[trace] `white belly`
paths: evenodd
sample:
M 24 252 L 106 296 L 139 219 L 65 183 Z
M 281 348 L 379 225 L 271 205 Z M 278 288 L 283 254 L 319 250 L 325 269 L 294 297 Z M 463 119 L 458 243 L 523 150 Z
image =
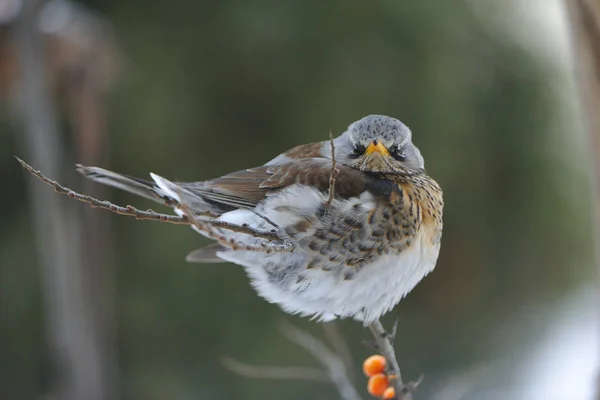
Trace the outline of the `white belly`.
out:
M 389 311 L 407 294 L 411 291 L 424 276 L 433 270 L 439 251 L 439 246 L 424 246 L 428 241 L 421 238 L 399 255 L 384 255 L 372 264 L 366 264 L 351 280 L 344 280 L 338 275 L 318 269 L 306 271 L 302 275 L 309 275 L 301 283 L 286 287 L 274 281 L 263 266 L 267 262 L 293 264 L 295 255 L 280 253 L 266 256 L 261 253 L 239 252 L 223 252 L 220 256 L 224 259 L 244 266 L 257 293 L 269 302 L 277 304 L 288 313 L 310 316 L 322 321 L 328 321 L 341 317 L 352 317 L 367 324 Z M 290 282 L 294 281 L 294 273 L 290 271 Z
M 306 269 L 308 255 L 300 247 L 289 253 L 284 252 L 268 254 L 261 252 L 226 250 L 216 253 L 220 258 L 244 266 L 257 293 L 270 302 L 277 304 L 288 313 L 310 316 L 325 321 L 341 317 L 352 317 L 367 324 L 390 310 L 427 274 L 433 270 L 439 253 L 439 244 L 432 245 L 422 232 L 417 234 L 412 245 L 399 254 L 384 254 L 370 264 L 364 264 L 351 279 L 344 279 L 340 270 Z M 258 209 L 258 213 L 266 216 L 278 226 L 284 228 L 293 225 L 312 213 L 327 200 L 326 195 L 308 187 L 296 185 L 275 196 L 271 197 Z M 219 219 L 236 224 L 247 224 L 255 229 L 268 230 L 274 228 L 255 212 L 240 209 L 222 215 Z M 362 206 L 358 211 L 367 214 L 374 205 L 369 193 L 350 201 L 334 201 L 332 207 L 342 213 L 356 212 L 354 206 L 357 202 Z M 244 244 L 256 245 L 261 241 L 246 235 L 222 231 L 229 237 Z

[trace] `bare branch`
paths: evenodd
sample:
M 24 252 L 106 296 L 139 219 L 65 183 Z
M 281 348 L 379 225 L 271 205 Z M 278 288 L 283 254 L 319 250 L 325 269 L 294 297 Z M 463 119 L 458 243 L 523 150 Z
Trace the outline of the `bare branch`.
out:
M 213 218 L 218 215 L 209 212 L 201 213 L 193 213 L 185 205 L 181 205 L 182 211 L 185 207 L 185 215 L 181 216 L 158 213 L 152 210 L 142 211 L 130 205 L 124 206 L 119 206 L 107 201 L 97 199 L 93 197 L 76 192 L 47 177 L 40 171 L 35 169 L 19 158 L 15 157 L 26 170 L 48 185 L 52 186 L 57 193 L 65 194 L 71 198 L 85 203 L 94 208 L 104 209 L 120 215 L 131 216 L 140 220 L 152 220 L 176 224 L 193 225 L 199 229 L 212 235 L 223 244 L 235 249 L 240 247 L 227 240 L 224 235 L 218 233 L 215 228 L 222 229 L 251 236 L 257 238 L 276 243 L 266 243 L 262 246 L 245 246 L 243 250 L 268 252 L 282 251 L 289 251 L 293 250 L 293 245 L 284 241 L 275 231 L 259 231 L 248 226 L 241 226 L 218 220 L 210 219 L 201 219 L 197 217 L 206 217 Z
M 342 359 L 319 340 L 305 331 L 303 331 L 288 323 L 284 322 L 281 326 L 281 330 L 284 336 L 306 350 L 325 367 L 331 380 L 336 386 L 340 394 L 344 400 L 360 400 L 361 398 L 348 377 L 345 364 Z
M 267 366 L 251 365 L 226 357 L 222 359 L 223 366 L 231 371 L 243 376 L 262 379 L 298 379 L 325 382 L 334 384 L 343 400 L 362 400 L 352 383 L 343 359 L 318 339 L 284 321 L 280 329 L 285 337 L 308 352 L 325 367 L 324 371 L 316 368 L 291 366 Z M 340 337 L 335 337 L 337 341 Z M 329 338 L 334 339 L 333 335 Z
M 386 359 L 389 371 L 389 374 L 393 376 L 393 380 L 391 379 L 396 392 L 396 396 L 397 400 L 412 400 L 411 392 L 415 390 L 422 380 L 422 376 L 415 382 L 410 382 L 406 384 L 403 382 L 400 369 L 397 361 L 393 344 L 393 338 L 383 327 L 378 318 L 369 325 L 369 327 L 375 339 L 377 349 Z M 394 327 L 393 335 L 395 336 L 396 327 Z
M 121 215 L 131 216 L 141 220 L 155 220 L 169 223 L 191 225 L 187 218 L 174 215 L 170 215 L 157 213 L 152 210 L 142 211 L 135 208 L 129 205 L 125 207 L 119 206 L 107 201 L 103 201 L 87 195 L 80 194 L 70 189 L 47 177 L 41 171 L 36 170 L 20 158 L 15 157 L 24 168 L 29 172 L 45 183 L 53 187 L 56 192 L 61 194 L 65 194 L 71 198 L 88 204 L 90 207 L 108 210 Z
M 239 375 L 252 378 L 267 379 L 292 379 L 309 380 L 330 383 L 329 379 L 324 372 L 316 368 L 307 367 L 285 366 L 277 366 L 255 365 L 246 364 L 228 357 L 223 357 L 221 362 L 224 367 Z

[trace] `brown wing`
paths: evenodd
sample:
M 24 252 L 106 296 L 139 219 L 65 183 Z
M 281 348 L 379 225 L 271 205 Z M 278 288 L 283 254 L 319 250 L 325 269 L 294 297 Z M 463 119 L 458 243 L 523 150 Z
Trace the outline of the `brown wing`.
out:
M 265 165 L 272 165 L 285 163 L 289 162 L 293 160 L 297 160 L 309 158 L 324 158 L 321 152 L 322 148 L 326 142 L 316 142 L 318 143 L 313 143 L 301 145 L 295 147 L 283 153 L 266 163 Z
M 222 205 L 229 209 L 242 208 L 252 208 L 267 196 L 294 184 L 300 184 L 312 186 L 324 192 L 328 192 L 331 172 L 331 161 L 323 158 L 306 158 L 279 164 L 262 166 L 232 173 L 216 179 L 196 184 L 181 184 L 188 190 L 200 196 L 207 201 Z M 339 172 L 336 178 L 335 193 L 337 197 L 346 198 L 360 195 L 367 187 L 371 179 L 361 172 L 346 166 L 337 164 Z
M 295 147 L 282 154 L 292 159 L 318 158 L 322 158 L 321 150 L 325 142 L 316 142 L 318 143 L 313 143 L 301 145 Z

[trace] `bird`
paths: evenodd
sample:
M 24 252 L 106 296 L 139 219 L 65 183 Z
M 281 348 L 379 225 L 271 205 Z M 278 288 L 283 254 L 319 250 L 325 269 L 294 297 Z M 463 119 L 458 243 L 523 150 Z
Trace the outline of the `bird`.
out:
M 102 168 L 78 165 L 78 171 L 91 179 L 170 206 L 180 215 L 191 212 L 198 217 L 246 227 L 262 232 L 274 232 L 293 248 L 289 251 L 257 251 L 256 247 L 269 248 L 265 240 L 242 232 L 219 231 L 226 239 L 191 252 L 187 257 L 188 262 L 230 262 L 244 267 L 256 292 L 268 302 L 277 304 L 283 311 L 324 322 L 351 317 L 367 326 L 394 308 L 436 265 L 440 250 L 443 225 L 443 193 L 438 183 L 425 172 L 424 159 L 419 149 L 412 143 L 412 131 L 400 120 L 383 115 L 369 115 L 350 124 L 346 130 L 334 139 L 296 146 L 260 166 L 230 173 L 214 179 L 200 182 L 174 182 L 152 173 L 149 181 L 113 172 Z M 198 231 L 207 236 L 215 238 L 207 232 Z

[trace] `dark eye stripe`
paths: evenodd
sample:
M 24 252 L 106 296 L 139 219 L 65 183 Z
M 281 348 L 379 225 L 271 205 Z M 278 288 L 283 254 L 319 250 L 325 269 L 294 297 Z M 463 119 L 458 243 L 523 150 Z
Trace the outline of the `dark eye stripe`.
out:
M 349 155 L 349 157 L 355 159 L 361 156 L 365 153 L 366 149 L 366 147 L 365 146 L 361 144 L 356 144 L 353 149 L 353 153 Z
M 399 161 L 405 161 L 406 159 L 406 157 L 404 153 L 400 150 L 399 150 L 397 145 L 393 145 L 393 146 L 389 148 L 389 151 L 393 158 L 394 158 Z
M 391 153 L 392 157 L 399 161 L 404 161 L 406 160 L 406 156 L 403 154 L 396 151 Z

